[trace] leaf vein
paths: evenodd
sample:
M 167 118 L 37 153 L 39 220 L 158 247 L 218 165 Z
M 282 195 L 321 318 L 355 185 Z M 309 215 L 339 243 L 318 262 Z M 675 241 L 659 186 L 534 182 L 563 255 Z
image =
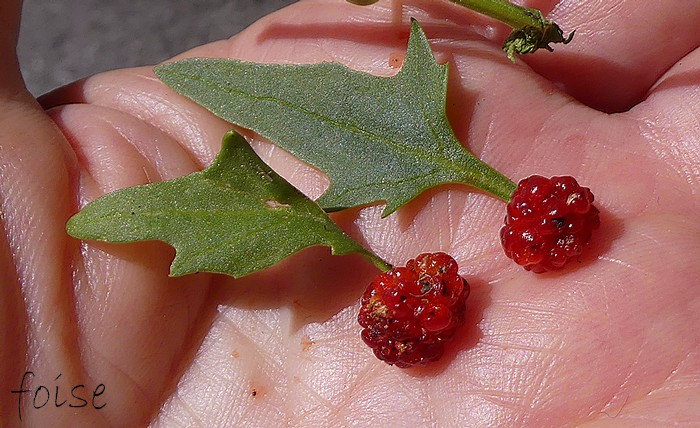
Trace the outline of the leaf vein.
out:
M 290 101 L 281 99 L 273 96 L 260 96 L 241 90 L 226 87 L 206 79 L 197 75 L 191 75 L 170 70 L 167 71 L 171 74 L 183 78 L 201 82 L 205 85 L 215 90 L 230 94 L 235 94 L 255 100 L 272 102 L 302 113 L 334 126 L 352 133 L 352 132 L 363 134 L 368 138 L 387 144 L 395 149 L 399 149 L 425 159 L 443 167 L 461 173 L 467 172 L 461 164 L 450 158 L 435 156 L 428 151 L 419 149 L 404 142 L 391 139 L 355 125 L 340 122 L 320 113 L 306 109 Z M 295 147 L 286 146 L 285 148 L 296 154 Z M 474 157 L 463 149 L 463 155 L 467 157 Z M 225 117 L 224 119 L 231 121 L 235 123 L 235 119 Z M 257 131 L 269 138 L 270 136 L 263 134 L 264 131 Z M 332 169 L 327 172 L 332 175 Z M 458 147 L 464 148 L 457 142 Z M 326 165 L 319 165 L 325 169 Z

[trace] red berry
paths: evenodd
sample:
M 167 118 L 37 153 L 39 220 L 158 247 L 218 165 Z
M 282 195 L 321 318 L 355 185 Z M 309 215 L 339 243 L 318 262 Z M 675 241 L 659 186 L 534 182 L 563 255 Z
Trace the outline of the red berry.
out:
M 573 177 L 568 176 L 547 178 L 536 175 L 521 180 L 508 205 L 504 225 L 500 232 L 502 245 L 507 256 L 526 269 L 538 273 L 560 269 L 572 258 L 579 256 L 590 240 L 593 230 L 599 227 L 599 210 L 593 205 L 594 197 L 588 188 L 580 186 Z
M 445 342 L 449 341 L 464 319 L 466 299 L 469 293 L 469 287 L 466 281 L 458 275 L 458 267 L 456 261 L 447 254 L 439 252 L 422 254 L 408 262 L 405 267 L 397 267 L 386 273 L 380 274 L 373 280 L 364 293 L 358 320 L 363 329 L 361 335 L 365 343 L 371 347 L 378 358 L 388 363 L 404 368 L 437 360 L 442 356 Z

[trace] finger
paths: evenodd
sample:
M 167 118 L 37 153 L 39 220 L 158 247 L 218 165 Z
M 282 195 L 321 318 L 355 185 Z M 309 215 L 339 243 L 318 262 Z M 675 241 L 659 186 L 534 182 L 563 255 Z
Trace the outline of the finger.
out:
M 653 87 L 643 103 L 637 106 L 629 112 L 629 116 L 635 120 L 640 130 L 640 135 L 654 150 L 657 157 L 672 166 L 675 174 L 695 192 L 700 182 L 700 133 L 698 123 L 700 116 L 700 48 L 697 48 L 672 67 Z M 700 209 L 696 202 L 693 210 Z
M 65 224 L 80 204 L 116 187 L 183 175 L 196 170 L 189 157 L 171 146 L 168 139 L 129 116 L 97 111 L 86 112 L 78 107 L 52 112 L 53 122 L 27 92 L 5 79 L 0 98 L 0 124 L 4 132 L 0 144 L 0 231 L 0 283 L 3 303 L 0 307 L 0 357 L 3 361 L 0 382 L 20 392 L 0 397 L 0 425 L 23 423 L 30 425 L 60 425 L 140 423 L 147 420 L 162 393 L 172 381 L 172 375 L 200 337 L 193 327 L 202 324 L 200 306 L 208 289 L 206 276 L 185 281 L 168 278 L 167 269 L 173 251 L 162 245 L 144 244 L 136 248 L 82 244 L 66 235 Z M 106 392 L 95 404 L 109 403 L 103 410 L 96 410 L 91 402 L 84 407 L 71 393 L 89 401 L 98 384 L 106 385 Z M 12 24 L 3 35 L 4 48 L 13 50 Z M 10 72 L 12 60 L 0 64 L 1 69 Z M 2 2 L 3 12 L 11 11 L 12 2 Z M 51 396 L 44 402 L 46 390 Z M 74 141 L 87 142 L 81 147 Z M 25 379 L 22 373 L 32 371 Z M 114 158 L 120 166 L 109 162 Z M 55 126 L 61 126 L 64 136 Z
M 7 240 L 5 211 L 0 204 L 0 294 L 2 301 L 0 305 L 0 361 L 5 362 L 0 370 L 0 385 L 14 385 L 23 372 L 23 361 L 26 349 L 24 333 L 19 327 L 26 321 L 20 285 L 17 274 L 12 248 Z M 4 107 L 9 104 L 4 98 L 14 96 L 19 85 L 19 67 L 16 54 L 16 48 L 22 0 L 9 0 L 0 3 L 0 53 L 0 58 L 4 58 L 0 65 L 0 106 Z M 0 401 L 0 425 L 7 425 L 10 418 L 16 414 L 16 409 L 6 397 Z M 0 202 L 4 202 L 3 189 L 0 183 Z M 4 168 L 0 165 L 0 176 L 5 180 Z M 2 125 L 6 115 L 0 112 L 0 125 Z M 3 151 L 0 140 L 0 156 Z
M 588 106 L 607 112 L 626 111 L 641 101 L 649 89 L 670 67 L 700 44 L 700 32 L 691 30 L 700 22 L 700 3 L 677 0 L 646 2 L 643 6 L 636 0 L 612 0 L 589 2 L 563 0 L 556 4 L 547 16 L 568 31 L 577 30 L 573 40 L 568 46 L 554 45 L 556 53 L 543 52 L 520 57 L 536 71 L 556 84 L 567 93 Z M 538 8 L 540 1 L 528 1 L 528 5 Z
M 183 278 L 172 278 L 167 275 L 174 253 L 168 245 L 153 242 L 132 244 L 85 243 L 72 240 L 70 254 L 78 330 L 82 333 L 80 337 L 81 361 L 86 374 L 107 386 L 110 392 L 108 406 L 99 414 L 116 425 L 135 425 L 145 423 L 159 404 L 163 392 L 172 386 L 173 377 L 190 357 L 189 352 L 197 348 L 201 339 L 198 326 L 207 326 L 207 313 L 203 305 L 209 289 L 210 275 L 194 275 Z M 73 212 L 88 202 L 104 194 L 121 188 L 179 177 L 196 171 L 198 167 L 187 152 L 163 133 L 124 113 L 94 106 L 74 105 L 53 109 L 49 113 L 66 137 L 75 156 L 73 192 L 80 206 L 73 208 Z
M 70 392 L 65 385 L 93 384 L 81 367 L 79 352 L 75 352 L 81 337 L 75 325 L 76 313 L 72 302 L 73 288 L 70 274 L 72 261 L 68 249 L 75 246 L 65 232 L 65 224 L 73 209 L 71 172 L 75 161 L 55 125 L 28 95 L 0 100 L 0 125 L 4 131 L 0 145 L 0 217 L 6 239 L 1 239 L 0 263 L 9 269 L 3 269 L 2 296 L 4 305 L 15 310 L 15 316 L 0 326 L 0 336 L 18 340 L 3 352 L 10 353 L 2 366 L 3 378 L 18 393 L 3 395 L 0 401 L 8 422 L 14 424 L 20 420 L 25 424 L 45 424 L 49 421 L 59 425 L 69 425 L 73 415 L 63 409 L 47 405 L 46 389 L 40 390 L 36 402 L 34 396 L 40 385 L 58 385 L 63 392 L 57 402 L 62 402 Z M 95 424 L 102 419 L 100 414 L 87 410 L 82 415 L 84 421 Z M 27 379 L 22 375 L 26 372 L 31 372 Z M 36 411 L 38 407 L 46 407 L 40 412 Z
M 77 359 L 66 352 L 67 344 L 77 343 L 73 322 L 75 316 L 70 304 L 71 288 L 67 279 L 70 261 L 65 257 L 68 240 L 64 230 L 71 204 L 68 192 L 70 185 L 70 153 L 65 150 L 63 137 L 23 86 L 17 64 L 15 49 L 21 2 L 12 0 L 0 3 L 0 53 L 3 59 L 0 63 L 0 126 L 3 130 L 0 146 L 0 218 L 3 236 L 0 240 L 1 289 L 3 305 L 0 335 L 3 339 L 2 371 L 0 375 L 4 385 L 11 385 L 17 391 L 31 387 L 35 390 L 40 380 L 51 381 L 61 374 L 60 381 L 78 384 L 83 377 Z M 33 404 L 27 391 L 3 395 L 0 399 L 1 425 L 17 423 L 20 411 L 25 410 L 23 424 L 39 423 L 41 419 L 25 413 Z M 67 413 L 47 411 L 43 413 L 58 425 L 68 423 Z M 29 371 L 33 372 L 26 381 L 22 374 Z

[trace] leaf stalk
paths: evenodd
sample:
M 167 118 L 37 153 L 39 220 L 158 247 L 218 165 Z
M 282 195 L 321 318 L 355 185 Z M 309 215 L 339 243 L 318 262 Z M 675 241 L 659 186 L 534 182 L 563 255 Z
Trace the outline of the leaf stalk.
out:
M 509 2 L 505 0 L 449 0 L 454 3 L 470 9 L 482 14 L 498 20 L 515 29 L 522 28 L 528 26 L 540 26 L 542 23 L 542 15 L 538 10 L 523 7 Z

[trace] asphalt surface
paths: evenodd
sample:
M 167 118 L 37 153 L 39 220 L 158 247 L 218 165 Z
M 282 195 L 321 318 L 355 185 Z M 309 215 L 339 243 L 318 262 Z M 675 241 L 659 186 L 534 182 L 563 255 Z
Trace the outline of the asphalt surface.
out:
M 25 0 L 18 49 L 22 72 L 29 89 L 36 96 L 80 78 L 111 69 L 156 63 L 197 45 L 229 37 L 237 33 L 261 17 L 290 3 L 294 0 L 36 0 Z

